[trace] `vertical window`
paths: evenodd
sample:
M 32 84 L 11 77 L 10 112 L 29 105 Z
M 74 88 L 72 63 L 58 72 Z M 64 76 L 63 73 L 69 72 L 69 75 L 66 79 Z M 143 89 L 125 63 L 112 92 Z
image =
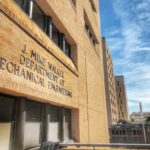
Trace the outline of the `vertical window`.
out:
M 45 22 L 45 31 L 47 35 L 51 38 L 52 38 L 52 18 L 49 16 L 47 16 Z
M 85 24 L 85 28 L 88 34 L 89 34 L 89 28 L 87 24 Z
M 28 14 L 28 16 L 31 12 L 31 5 L 32 1 L 30 0 L 13 0 Z
M 48 125 L 48 141 L 59 141 L 60 139 L 60 120 L 59 111 L 59 107 L 51 106 L 49 106 L 49 116 L 48 114 L 49 119 L 47 120 L 49 120 Z
M 52 26 L 52 39 L 54 43 L 58 46 L 60 46 L 60 34 L 56 27 L 53 25 Z
M 93 0 L 89 0 L 90 3 L 93 11 L 96 12 L 96 10 Z
M 96 45 L 96 41 L 97 40 L 93 39 L 93 44 Z
M 139 134 L 142 135 L 142 131 L 140 130 L 139 129 Z
M 23 1 L 19 0 L 14 0 L 22 9 L 23 6 Z
M 120 92 L 119 94 L 119 98 L 121 98 Z
M 14 108 L 15 100 L 12 98 L 4 96 L 0 96 L 0 149 L 5 150 L 10 150 L 12 147 L 13 146 L 12 141 L 13 135 L 12 137 L 13 133 L 14 117 Z
M 66 109 L 64 111 L 64 119 L 65 117 L 64 122 L 64 140 L 69 140 L 71 137 L 71 110 L 67 109 Z
M 24 133 L 24 148 L 33 147 L 31 146 L 39 145 L 41 142 L 41 121 L 42 109 L 42 105 L 40 103 L 28 101 L 26 103 L 26 117 Z
M 60 46 L 61 50 L 65 53 L 65 45 L 66 47 L 65 42 L 65 36 L 62 32 L 60 35 Z
M 69 43 L 65 40 L 65 53 L 70 59 L 71 57 L 71 47 Z
M 114 130 L 112 128 L 112 135 L 114 135 Z
M 93 35 L 93 34 L 90 29 L 88 25 L 85 23 L 85 29 L 90 39 L 94 46 L 96 45 L 96 41 Z
M 71 0 L 75 7 L 76 7 L 76 0 Z
M 126 133 L 126 132 L 123 128 L 123 135 L 127 134 Z
M 94 35 L 94 31 L 93 33 L 92 27 L 87 16 L 86 12 L 84 10 L 84 20 L 85 24 L 84 25 L 85 31 L 86 31 L 89 38 L 93 45 L 95 46 L 97 42 L 96 37 Z
M 122 98 L 120 98 L 121 103 L 122 105 Z
M 116 131 L 116 135 L 119 135 L 119 131 L 117 129 Z
M 136 135 L 136 130 L 133 130 L 133 135 Z
M 71 110 L 59 107 L 53 106 L 49 106 L 48 123 L 48 141 L 60 141 L 61 139 L 63 140 L 67 140 L 71 139 Z
M 45 26 L 46 16 L 36 3 L 34 1 L 33 5 L 32 18 L 33 21 L 44 31 L 45 31 Z
M 93 40 L 93 36 L 91 32 L 89 34 L 90 39 Z

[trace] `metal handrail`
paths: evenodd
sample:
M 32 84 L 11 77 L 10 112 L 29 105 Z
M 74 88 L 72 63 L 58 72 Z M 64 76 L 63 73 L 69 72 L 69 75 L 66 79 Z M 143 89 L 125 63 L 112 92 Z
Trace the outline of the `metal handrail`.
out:
M 105 144 L 101 143 L 93 144 L 89 144 L 75 143 L 68 143 L 70 144 L 66 143 L 68 144 L 64 143 L 60 143 L 60 146 L 63 147 L 71 146 L 82 147 L 119 147 L 134 148 L 150 148 L 150 144 L 140 144 L 126 143 L 111 143 Z
M 138 149 L 136 148 L 141 149 L 150 149 L 150 144 L 140 144 L 124 143 L 112 143 L 104 144 L 102 143 L 92 144 L 76 143 L 59 143 L 59 147 L 62 148 L 75 146 L 73 147 L 94 147 L 92 148 L 99 147 L 110 147 L 114 148 L 114 147 L 118 148 L 123 147 L 123 148 Z M 40 148 L 40 145 L 37 146 L 33 147 L 31 147 L 24 150 L 36 150 Z
M 39 149 L 41 145 L 38 145 L 36 146 L 24 149 L 25 150 L 35 150 Z

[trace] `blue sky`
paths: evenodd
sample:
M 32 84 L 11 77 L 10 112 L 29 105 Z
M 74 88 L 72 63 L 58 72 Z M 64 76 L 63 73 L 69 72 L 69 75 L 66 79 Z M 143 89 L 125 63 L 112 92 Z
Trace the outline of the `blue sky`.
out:
M 114 66 L 114 71 L 116 75 L 124 75 L 127 91 L 129 110 L 130 113 L 134 111 L 136 112 L 139 111 L 138 101 L 141 101 L 143 105 L 143 111 L 150 111 L 150 0 L 100 0 L 101 26 L 101 32 L 102 36 L 106 37 L 107 42 L 109 48 L 112 55 Z

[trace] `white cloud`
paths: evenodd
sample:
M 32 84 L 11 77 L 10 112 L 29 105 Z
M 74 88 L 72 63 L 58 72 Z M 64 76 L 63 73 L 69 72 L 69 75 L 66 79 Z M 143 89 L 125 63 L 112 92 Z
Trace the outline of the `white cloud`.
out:
M 149 52 L 150 50 L 150 28 L 149 30 L 150 22 L 150 0 L 131 0 L 133 1 L 128 0 L 124 1 L 125 0 L 115 0 L 113 4 L 113 9 L 117 17 L 120 21 L 120 25 L 116 27 L 112 27 L 113 31 L 108 30 L 106 35 L 110 50 L 115 57 L 114 58 L 114 63 L 116 70 L 117 73 L 122 74 L 125 76 L 127 88 L 127 93 L 129 101 L 132 100 L 136 102 L 137 101 L 141 101 L 143 104 L 145 112 L 146 111 L 148 111 L 148 107 L 146 106 L 149 106 L 149 111 L 150 111 L 150 62 L 146 61 L 146 60 L 150 60 L 150 53 L 144 53 L 144 50 L 145 51 Z M 129 111 L 135 111 L 135 107 L 133 110 L 133 102 L 129 102 L 129 106 L 132 110 Z M 138 107 L 137 110 L 138 112 Z

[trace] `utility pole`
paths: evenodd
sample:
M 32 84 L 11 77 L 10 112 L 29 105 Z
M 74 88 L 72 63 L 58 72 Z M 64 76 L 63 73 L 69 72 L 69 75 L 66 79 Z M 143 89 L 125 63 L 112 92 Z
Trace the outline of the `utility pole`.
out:
M 140 113 L 141 115 L 142 121 L 142 125 L 144 138 L 144 143 L 147 143 L 146 132 L 145 130 L 144 117 L 143 111 L 142 102 L 139 102 Z

